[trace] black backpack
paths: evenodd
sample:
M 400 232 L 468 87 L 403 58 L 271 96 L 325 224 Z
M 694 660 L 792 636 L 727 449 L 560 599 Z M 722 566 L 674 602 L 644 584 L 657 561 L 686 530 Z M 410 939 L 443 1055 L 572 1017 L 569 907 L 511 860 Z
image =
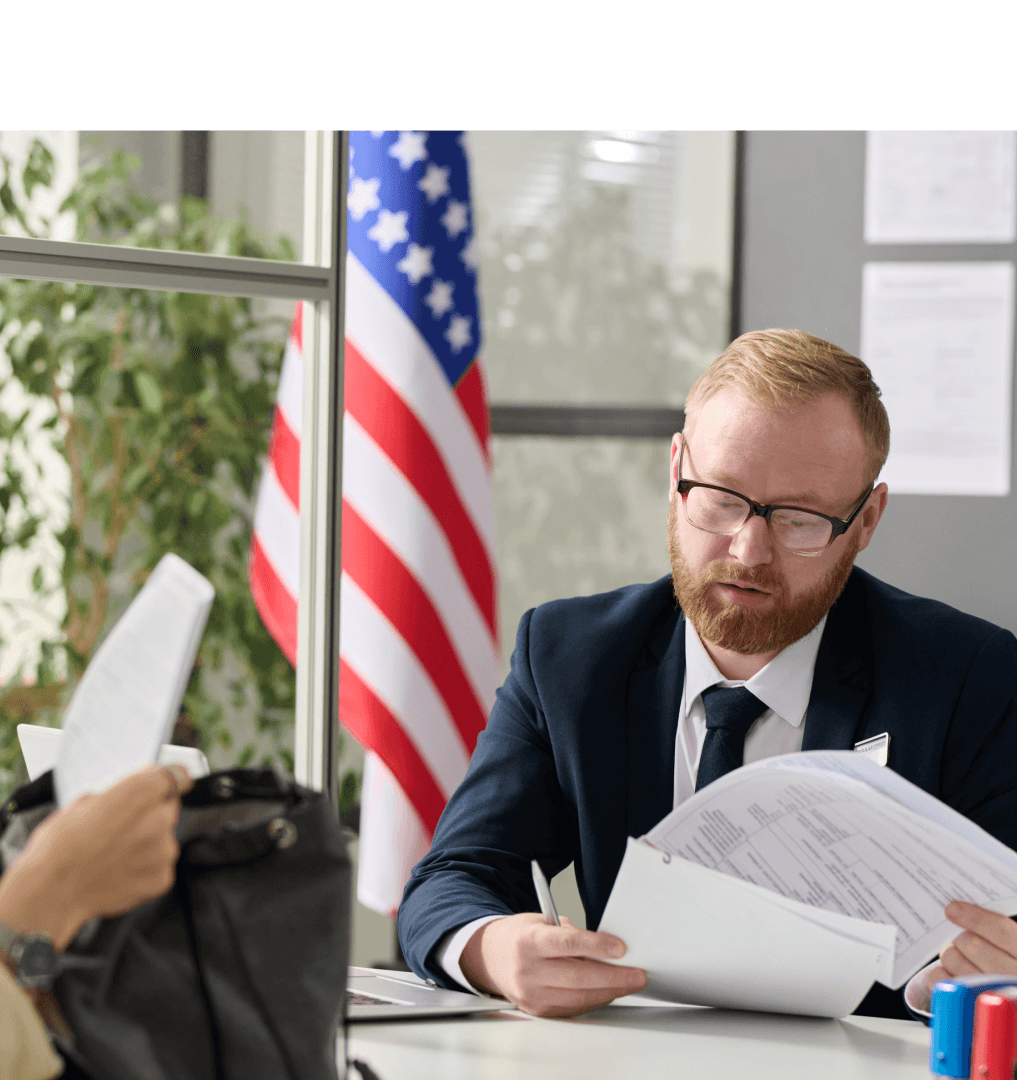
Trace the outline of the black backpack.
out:
M 75 1068 L 98 1080 L 335 1080 L 343 1071 L 337 1060 L 337 1037 L 343 1026 L 351 915 L 351 866 L 340 824 L 325 795 L 308 790 L 271 769 L 234 769 L 203 777 L 185 797 L 177 834 L 182 850 L 172 891 L 119 917 L 86 924 L 69 947 L 54 993 L 75 1039 L 71 1047 L 57 1042 L 72 1074 Z M 14 848 L 54 803 L 50 773 L 19 789 L 0 811 L 1 845 Z

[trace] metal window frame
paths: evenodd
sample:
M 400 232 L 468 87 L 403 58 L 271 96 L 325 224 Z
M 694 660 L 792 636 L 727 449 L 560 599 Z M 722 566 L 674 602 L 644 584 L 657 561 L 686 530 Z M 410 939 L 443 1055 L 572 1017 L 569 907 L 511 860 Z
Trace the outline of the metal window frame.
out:
M 330 266 L 297 264 L 262 259 L 40 239 L 0 235 L 0 276 L 41 280 L 61 281 L 108 286 L 251 297 L 262 297 L 329 302 L 334 296 L 334 274 Z
M 547 404 L 491 404 L 492 434 L 504 436 L 669 438 L 684 427 L 685 409 L 673 407 Z
M 312 251 L 316 259 L 331 266 L 331 297 L 312 308 L 312 318 L 304 320 L 300 506 L 301 568 L 298 610 L 298 651 L 294 770 L 297 781 L 328 793 L 336 811 L 339 792 L 337 718 L 339 679 L 339 610 L 341 575 L 341 530 L 344 393 L 344 291 L 347 171 L 337 165 L 348 158 L 348 132 L 334 132 L 330 138 L 320 132 L 305 143 L 305 206 L 314 207 L 314 213 L 305 213 L 305 255 Z

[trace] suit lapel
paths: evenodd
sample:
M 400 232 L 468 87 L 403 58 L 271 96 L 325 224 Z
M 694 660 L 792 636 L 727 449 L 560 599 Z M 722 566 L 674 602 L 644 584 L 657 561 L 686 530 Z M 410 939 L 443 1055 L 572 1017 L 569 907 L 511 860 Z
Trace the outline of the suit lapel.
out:
M 853 572 L 841 596 L 831 608 L 818 653 L 806 718 L 802 749 L 853 749 L 872 684 L 872 665 L 869 638 L 865 630 L 863 604 L 857 575 Z
M 649 644 L 643 663 L 630 675 L 626 708 L 626 749 L 627 835 L 638 838 L 659 822 L 673 807 L 675 746 L 678 718 L 685 676 L 684 616 L 677 613 Z

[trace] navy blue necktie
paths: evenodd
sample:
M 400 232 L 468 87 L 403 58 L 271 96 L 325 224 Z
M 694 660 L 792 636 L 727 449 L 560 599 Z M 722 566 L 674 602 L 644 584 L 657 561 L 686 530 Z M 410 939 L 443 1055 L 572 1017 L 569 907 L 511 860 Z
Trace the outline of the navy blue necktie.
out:
M 745 737 L 754 722 L 768 707 L 745 687 L 724 687 L 716 685 L 703 691 L 702 698 L 705 710 L 707 732 L 700 759 L 696 783 L 696 792 L 742 765 Z

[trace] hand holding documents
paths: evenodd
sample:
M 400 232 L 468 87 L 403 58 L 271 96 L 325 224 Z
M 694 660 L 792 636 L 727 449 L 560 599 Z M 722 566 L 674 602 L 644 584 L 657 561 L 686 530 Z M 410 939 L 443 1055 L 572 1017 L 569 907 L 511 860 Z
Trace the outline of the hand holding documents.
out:
M 958 933 L 942 911 L 951 900 L 965 900 L 1004 914 L 1017 914 L 1017 855 L 982 829 L 898 775 L 850 752 L 818 751 L 767 759 L 731 772 L 679 806 L 641 840 L 631 839 L 599 928 L 623 939 L 628 947 L 625 962 L 648 970 L 648 994 L 689 1003 L 828 1016 L 845 1016 L 857 1006 L 874 980 L 898 989 Z
M 200 574 L 175 554 L 165 555 L 131 604 L 100 646 L 76 688 L 66 712 L 54 778 L 59 805 L 64 806 L 82 793 L 105 790 L 124 776 L 157 759 L 159 750 L 176 718 L 214 596 L 214 587 Z

